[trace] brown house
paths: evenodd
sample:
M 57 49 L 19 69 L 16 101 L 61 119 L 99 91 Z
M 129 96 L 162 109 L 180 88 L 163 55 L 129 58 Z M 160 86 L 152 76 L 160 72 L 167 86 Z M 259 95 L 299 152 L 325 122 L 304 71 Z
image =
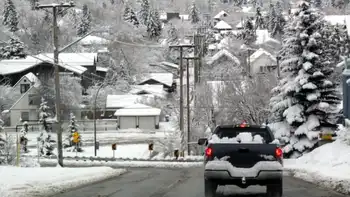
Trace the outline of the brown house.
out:
M 21 78 L 21 77 L 31 72 L 41 81 L 45 84 L 51 79 L 54 73 L 53 58 L 53 53 L 42 53 L 34 57 L 28 56 L 24 59 L 4 60 L 0 61 L 0 83 L 9 82 L 13 87 Z M 97 53 L 61 53 L 59 56 L 59 62 L 60 72 L 71 73 L 73 76 L 80 77 L 83 88 L 86 89 L 92 84 L 94 80 L 102 80 L 103 72 L 106 70 L 101 70 L 95 66 L 98 60 Z

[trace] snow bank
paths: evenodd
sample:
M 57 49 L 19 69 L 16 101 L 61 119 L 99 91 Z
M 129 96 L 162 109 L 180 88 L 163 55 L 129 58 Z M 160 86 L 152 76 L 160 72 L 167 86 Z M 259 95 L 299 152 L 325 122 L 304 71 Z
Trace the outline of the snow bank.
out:
M 36 168 L 22 168 L 10 166 L 0 166 L 0 172 L 1 176 L 0 183 L 0 197 L 16 197 L 39 196 L 48 196 L 56 193 L 65 191 L 71 188 L 103 180 L 120 175 L 127 171 L 123 169 L 113 169 L 109 167 L 80 168 L 62 168 L 58 167 Z
M 215 134 L 213 135 L 209 141 L 209 143 L 263 143 L 263 141 L 264 139 L 259 135 L 252 136 L 252 134 L 248 132 L 241 132 L 243 133 L 239 133 L 235 138 L 227 138 L 229 137 L 220 138 Z
M 291 171 L 293 176 L 309 181 L 334 190 L 346 194 L 350 194 L 350 147 L 341 141 L 335 141 L 335 142 L 324 145 L 305 155 L 297 159 L 289 159 L 284 161 L 284 165 L 285 169 Z
M 203 162 L 169 162 L 147 161 L 115 161 L 107 162 L 101 161 L 103 162 L 95 161 L 77 161 L 65 160 L 64 162 L 65 166 L 74 167 L 81 167 L 102 166 L 116 167 L 121 168 L 119 167 L 128 168 L 184 168 L 199 167 L 203 166 Z M 43 166 L 49 165 L 48 166 L 55 164 L 58 161 L 54 160 L 56 161 L 49 159 L 41 159 L 40 164 Z

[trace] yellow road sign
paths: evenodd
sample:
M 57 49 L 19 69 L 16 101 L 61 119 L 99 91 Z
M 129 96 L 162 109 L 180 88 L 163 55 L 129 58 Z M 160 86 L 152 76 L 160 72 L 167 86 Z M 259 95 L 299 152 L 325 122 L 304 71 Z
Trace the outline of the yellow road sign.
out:
M 80 136 L 78 132 L 74 132 L 73 135 L 73 140 L 71 140 L 75 143 L 79 143 L 80 141 L 79 136 Z

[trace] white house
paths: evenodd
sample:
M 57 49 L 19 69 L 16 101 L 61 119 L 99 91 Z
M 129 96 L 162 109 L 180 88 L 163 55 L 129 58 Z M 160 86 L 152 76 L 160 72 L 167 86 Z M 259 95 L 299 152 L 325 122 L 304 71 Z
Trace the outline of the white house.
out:
M 140 104 L 134 104 L 118 110 L 113 114 L 118 118 L 118 127 L 121 129 L 126 129 L 135 128 L 151 130 L 155 129 L 159 129 L 159 118 L 161 111 L 161 109 L 151 107 L 146 105 Z
M 12 127 L 22 123 L 20 122 L 23 121 L 38 120 L 38 109 L 41 103 L 41 99 L 38 93 L 38 89 L 41 84 L 40 80 L 32 73 L 28 73 L 21 78 L 13 87 L 15 91 L 19 91 L 21 97 L 13 104 L 9 110 L 10 114 L 10 123 Z
M 232 26 L 230 25 L 226 22 L 222 20 L 218 22 L 214 27 L 214 29 L 218 30 L 219 31 L 225 31 L 232 30 Z
M 274 71 L 277 67 L 277 62 L 276 57 L 275 57 L 270 53 L 264 49 L 260 48 L 251 55 L 247 61 L 249 62 L 250 60 L 250 73 L 253 74 L 264 72 L 269 72 Z

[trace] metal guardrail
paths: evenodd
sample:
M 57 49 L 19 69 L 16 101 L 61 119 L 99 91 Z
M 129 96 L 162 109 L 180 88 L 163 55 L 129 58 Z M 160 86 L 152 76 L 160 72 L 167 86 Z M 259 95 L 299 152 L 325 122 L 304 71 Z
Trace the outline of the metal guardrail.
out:
M 66 160 L 85 161 L 103 161 L 107 162 L 120 161 L 140 161 L 159 162 L 185 162 L 183 163 L 190 162 L 200 162 L 204 160 L 202 159 L 186 159 L 180 158 L 176 160 L 175 158 L 173 159 L 157 159 L 137 158 L 131 158 L 115 157 L 117 158 L 109 157 L 73 157 L 69 156 L 67 157 L 63 157 L 65 161 Z M 57 159 L 57 156 L 53 155 L 55 156 L 43 156 L 38 159 Z M 24 157 L 37 158 L 39 157 L 32 155 L 24 155 L 20 157 Z

